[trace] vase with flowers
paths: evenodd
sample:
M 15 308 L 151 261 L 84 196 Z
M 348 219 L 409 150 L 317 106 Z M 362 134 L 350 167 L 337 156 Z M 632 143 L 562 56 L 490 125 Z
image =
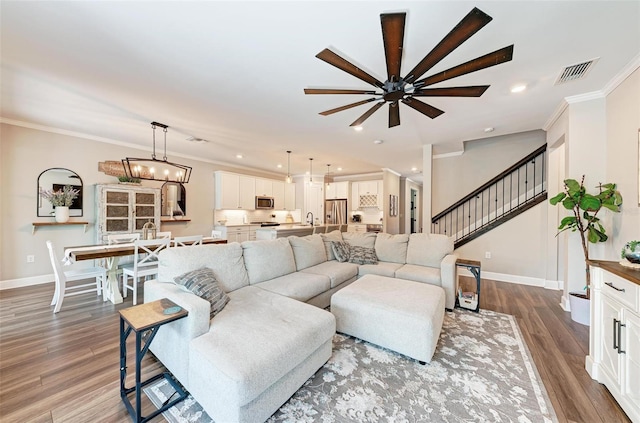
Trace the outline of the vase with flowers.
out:
M 79 190 L 74 189 L 69 185 L 65 185 L 62 189 L 57 191 L 40 189 L 40 193 L 41 197 L 49 201 L 54 208 L 54 211 L 56 222 L 61 223 L 66 223 L 69 219 L 69 208 L 73 203 L 73 201 L 79 196 Z

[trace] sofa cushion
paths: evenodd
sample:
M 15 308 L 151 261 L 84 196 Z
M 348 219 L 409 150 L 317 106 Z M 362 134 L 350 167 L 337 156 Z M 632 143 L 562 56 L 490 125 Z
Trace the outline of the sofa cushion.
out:
M 337 230 L 324 234 L 320 234 L 323 240 L 327 257 L 327 260 L 335 260 L 335 256 L 332 249 L 331 245 L 331 241 L 343 241 L 342 232 L 338 230 Z
M 395 275 L 396 278 L 420 282 L 441 286 L 441 275 L 440 268 L 414 265 L 410 264 L 407 264 L 396 270 Z
M 210 319 L 220 312 L 229 301 L 229 297 L 219 286 L 211 269 L 205 267 L 185 273 L 174 278 L 175 283 L 181 286 L 190 292 L 206 300 L 210 303 Z
M 342 263 L 332 260 L 305 269 L 301 272 L 306 273 L 324 275 L 330 278 L 330 288 L 333 288 L 345 282 L 354 278 L 358 275 L 358 267 L 356 264 L 348 263 Z
M 350 246 L 349 262 L 363 265 L 364 264 L 377 264 L 378 260 L 374 248 L 369 248 L 358 246 Z
M 349 260 L 350 248 L 349 244 L 343 241 L 330 241 L 331 247 L 334 254 L 335 259 L 339 262 L 345 262 Z
M 331 284 L 330 277 L 323 275 L 299 272 L 296 272 L 263 282 L 254 286 L 297 300 L 305 302 L 310 299 L 330 289 Z
M 406 264 L 406 259 L 407 249 L 409 238 L 409 234 L 399 234 L 395 235 L 384 233 L 378 233 L 375 242 L 375 251 L 379 261 Z
M 242 243 L 244 262 L 247 271 L 250 284 L 258 283 L 291 273 L 296 272 L 296 266 L 293 252 L 287 238 L 280 238 L 275 240 L 247 241 Z
M 248 285 L 249 279 L 243 258 L 243 249 L 239 243 L 231 243 L 227 244 L 216 244 L 199 246 L 194 248 L 167 248 L 160 252 L 159 257 L 158 275 L 157 280 L 165 282 L 173 282 L 175 277 L 190 271 L 205 267 L 211 268 L 220 287 L 227 293 Z
M 344 240 L 352 246 L 357 246 L 369 248 L 375 248 L 376 233 L 363 233 L 347 232 L 343 232 L 342 235 Z
M 452 253 L 454 249 L 454 245 L 453 238 L 439 234 L 415 233 L 410 235 L 407 251 L 407 255 L 406 264 L 435 267 L 439 268 L 442 260 L 445 256 Z
M 335 319 L 332 314 L 319 308 L 251 286 L 232 293 L 230 302 L 214 321 L 209 332 L 191 342 L 189 352 L 190 370 L 188 375 L 192 385 L 202 384 L 206 386 L 193 386 L 194 391 L 203 391 L 223 402 L 228 402 L 240 407 L 250 402 L 304 361 L 335 334 Z
M 297 271 L 301 270 L 321 263 L 327 261 L 327 257 L 323 240 L 319 234 L 318 234 L 301 237 L 293 236 L 288 237 L 289 242 L 293 251 Z
M 391 277 L 395 277 L 395 271 L 400 268 L 404 265 L 398 263 L 394 263 L 379 261 L 376 265 L 370 264 L 360 265 L 358 273 L 360 277 L 367 274 L 372 274 L 382 276 Z

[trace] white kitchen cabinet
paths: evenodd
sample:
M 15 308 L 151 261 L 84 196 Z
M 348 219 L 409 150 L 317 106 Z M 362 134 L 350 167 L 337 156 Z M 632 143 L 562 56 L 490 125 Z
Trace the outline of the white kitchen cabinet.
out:
M 366 225 L 367 224 L 348 224 L 347 228 L 347 232 L 363 233 L 367 232 Z
M 352 182 L 351 186 L 352 190 L 351 198 L 352 198 L 353 209 L 372 208 L 377 208 L 382 210 L 383 206 L 383 181 L 379 180 L 379 181 L 374 180 L 372 181 L 366 181 Z
M 333 182 L 326 185 L 325 192 L 325 199 L 348 199 L 349 182 Z
M 378 181 L 377 182 L 377 205 L 379 210 L 384 210 L 383 203 L 384 199 L 383 184 L 384 184 L 382 180 Z
M 216 188 L 215 197 L 215 205 L 216 209 L 234 209 L 255 210 L 255 178 L 248 176 L 219 171 L 215 173 L 215 184 Z
M 148 222 L 154 223 L 156 228 L 160 229 L 161 200 L 160 189 L 147 187 L 118 184 L 98 184 L 96 187 L 97 243 L 106 243 L 107 235 L 123 233 L 142 233 L 144 224 Z
M 272 197 L 273 195 L 273 181 L 268 179 L 259 178 L 255 178 L 255 195 L 259 196 L 263 196 Z
M 586 360 L 586 369 L 592 377 L 605 385 L 632 421 L 640 421 L 640 279 L 634 271 L 623 267 L 618 262 L 593 261 L 591 269 L 592 294 L 591 305 L 590 350 Z
M 360 195 L 373 195 L 378 194 L 378 181 L 362 181 L 358 183 L 359 185 L 359 191 Z
M 274 199 L 274 208 L 277 210 L 286 210 L 285 197 L 285 183 L 282 181 L 277 181 L 273 180 L 272 183 L 272 195 Z
M 285 203 L 284 210 L 296 210 L 296 184 L 292 182 L 293 183 L 285 183 L 284 190 L 284 199 Z
M 221 232 L 221 237 L 227 239 L 227 243 L 236 242 L 242 242 L 256 239 L 256 231 L 261 225 L 232 225 L 228 226 L 224 225 L 216 225 L 214 229 Z
M 350 209 L 353 210 L 358 210 L 359 208 L 359 201 L 360 203 L 359 194 L 359 184 L 356 182 L 352 182 L 351 185 L 351 200 Z

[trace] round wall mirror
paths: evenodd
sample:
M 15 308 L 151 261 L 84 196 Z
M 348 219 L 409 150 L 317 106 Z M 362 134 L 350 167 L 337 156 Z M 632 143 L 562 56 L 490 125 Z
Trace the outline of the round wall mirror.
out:
M 54 208 L 49 201 L 43 198 L 40 194 L 40 190 L 47 190 L 58 191 L 63 189 L 66 184 L 79 191 L 78 197 L 74 199 L 73 203 L 69 208 L 69 216 L 83 216 L 83 184 L 82 180 L 78 174 L 66 168 L 51 168 L 44 171 L 38 176 L 37 183 L 37 217 L 50 217 L 54 215 Z
M 186 215 L 186 190 L 183 184 L 175 182 L 165 182 L 162 186 L 161 190 L 162 210 L 162 215 L 180 218 Z

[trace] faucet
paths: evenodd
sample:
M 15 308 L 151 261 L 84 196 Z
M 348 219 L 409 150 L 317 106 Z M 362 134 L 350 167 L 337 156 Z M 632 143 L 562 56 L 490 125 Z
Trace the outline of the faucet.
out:
M 313 225 L 314 221 L 313 213 L 312 212 L 308 212 L 306 216 L 306 219 L 309 224 Z M 309 220 L 309 215 L 311 215 L 311 217 Z

